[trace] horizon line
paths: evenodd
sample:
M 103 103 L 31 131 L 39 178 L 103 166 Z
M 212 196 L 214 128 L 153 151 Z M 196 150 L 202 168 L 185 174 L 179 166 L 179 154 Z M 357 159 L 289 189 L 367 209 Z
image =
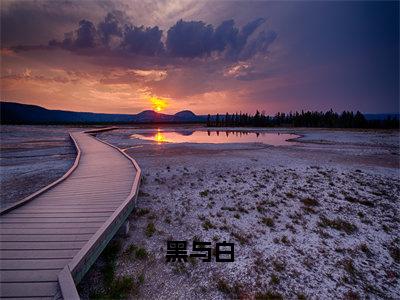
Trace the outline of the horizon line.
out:
M 158 112 L 152 109 L 145 109 L 141 111 L 134 113 L 117 113 L 103 112 L 83 111 L 79 111 L 64 109 L 53 109 L 43 106 L 35 104 L 31 104 L 23 103 L 13 100 L 0 100 L 0 103 L 11 103 L 29 106 L 34 106 L 42 108 L 51 111 L 59 111 L 77 113 L 105 114 L 112 115 L 133 115 L 141 113 L 147 111 L 153 112 L 157 114 L 170 115 L 174 115 L 181 112 L 187 111 L 191 112 L 197 116 L 217 115 L 218 114 L 222 116 L 227 114 L 240 114 L 242 113 L 251 115 L 253 113 L 239 111 L 241 112 L 229 113 L 230 112 L 221 113 L 217 112 L 213 114 L 197 114 L 191 110 L 187 109 L 184 109 L 171 114 L 170 113 Z M 278 111 L 273 114 L 264 114 L 267 116 L 273 116 L 279 113 L 283 113 L 287 114 L 292 113 L 304 111 L 305 112 L 326 112 L 331 110 L 335 113 L 341 114 L 344 111 L 352 112 L 356 112 L 360 110 L 345 110 L 337 111 L 332 109 L 320 110 L 311 110 L 307 109 L 295 110 L 291 110 L 288 112 Z M 400 111 L 398 112 L 384 112 L 380 113 L 376 112 L 363 112 L 359 111 L 364 115 L 400 115 Z M 258 110 L 260 113 L 264 110 L 260 109 L 256 109 L 255 114 Z

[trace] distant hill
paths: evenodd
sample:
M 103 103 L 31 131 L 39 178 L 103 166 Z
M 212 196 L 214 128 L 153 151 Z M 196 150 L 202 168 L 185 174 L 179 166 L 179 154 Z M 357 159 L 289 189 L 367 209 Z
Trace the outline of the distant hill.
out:
M 173 120 L 173 116 L 171 115 L 166 114 L 158 113 L 152 110 L 146 110 L 142 112 L 131 116 L 134 116 L 134 121 L 137 122 L 143 123 L 154 122 L 172 122 Z
M 194 113 L 188 110 L 184 110 L 184 111 L 179 112 L 174 115 L 175 118 L 178 119 L 183 120 L 187 120 L 189 121 L 197 117 Z
M 58 110 L 49 110 L 39 106 L 8 102 L 0 102 L 1 118 L 0 120 L 2 124 L 83 124 L 106 123 L 188 123 L 205 122 L 207 118 L 204 116 L 198 116 L 190 111 L 183 111 L 173 115 L 158 113 L 151 110 L 147 110 L 137 114 L 109 114 L 101 113 L 77 112 Z

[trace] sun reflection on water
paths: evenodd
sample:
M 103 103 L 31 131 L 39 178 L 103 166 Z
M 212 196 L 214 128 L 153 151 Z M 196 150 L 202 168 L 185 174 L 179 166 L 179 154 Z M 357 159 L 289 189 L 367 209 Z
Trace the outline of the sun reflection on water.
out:
M 168 142 L 168 141 L 164 134 L 158 129 L 157 132 L 153 138 L 153 140 L 157 142 L 159 144 L 166 142 Z

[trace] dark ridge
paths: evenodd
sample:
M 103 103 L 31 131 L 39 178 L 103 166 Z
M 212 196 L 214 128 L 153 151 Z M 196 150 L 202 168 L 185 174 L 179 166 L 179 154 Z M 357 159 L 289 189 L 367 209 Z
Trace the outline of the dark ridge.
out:
M 0 102 L 1 118 L 1 124 L 115 124 L 148 123 L 203 123 L 207 120 L 205 116 L 197 116 L 192 112 L 186 111 L 173 115 L 163 114 L 150 110 L 146 110 L 137 114 L 111 114 L 101 113 L 79 112 L 56 110 L 50 110 L 39 106 L 8 102 Z

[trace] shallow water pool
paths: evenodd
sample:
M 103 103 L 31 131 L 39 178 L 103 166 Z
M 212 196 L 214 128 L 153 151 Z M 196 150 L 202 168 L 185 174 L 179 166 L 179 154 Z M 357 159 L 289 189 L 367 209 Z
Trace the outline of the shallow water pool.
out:
M 287 140 L 299 137 L 298 135 L 292 134 L 285 134 L 266 132 L 233 131 L 205 131 L 201 130 L 195 131 L 167 131 L 157 130 L 152 132 L 148 132 L 136 133 L 130 136 L 131 138 L 135 138 L 157 142 L 158 144 L 165 143 L 244 143 L 263 143 L 275 146 L 292 145 L 295 143 Z

